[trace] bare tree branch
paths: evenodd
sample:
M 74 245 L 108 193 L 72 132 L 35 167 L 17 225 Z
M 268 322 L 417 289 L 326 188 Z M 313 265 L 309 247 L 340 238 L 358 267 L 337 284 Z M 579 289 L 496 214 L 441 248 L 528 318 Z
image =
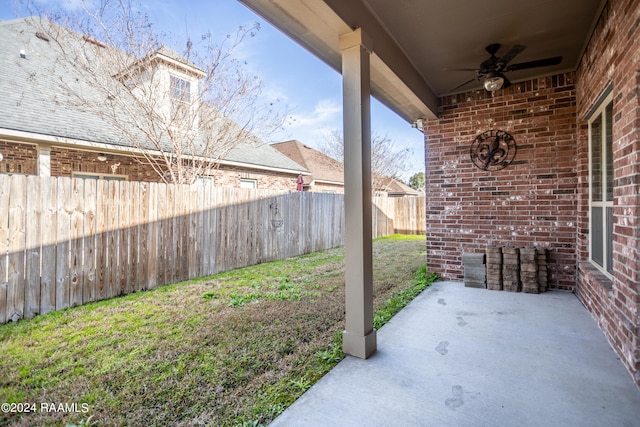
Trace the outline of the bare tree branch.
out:
M 373 134 L 371 138 L 371 157 L 372 185 L 373 191 L 378 191 L 382 192 L 386 191 L 393 180 L 403 170 L 408 158 L 411 154 L 411 150 L 407 148 L 401 149 L 397 149 L 394 142 L 386 135 Z M 329 136 L 325 138 L 324 144 L 319 148 L 326 154 L 344 163 L 344 140 L 342 132 L 334 129 Z
M 259 143 L 254 134 L 266 137 L 280 127 L 286 115 L 278 103 L 262 102 L 263 83 L 255 76 L 247 72 L 246 64 L 234 58 L 234 51 L 259 30 L 259 24 L 239 28 L 237 32 L 217 43 L 208 32 L 197 41 L 187 39 L 180 54 L 165 45 L 166 35 L 156 33 L 148 17 L 129 0 L 102 0 L 92 9 L 87 2 L 79 12 L 49 13 L 31 21 L 38 31 L 46 33 L 59 53 L 51 71 L 57 78 L 59 103 L 88 112 L 110 124 L 114 131 L 112 135 L 95 135 L 100 141 L 136 147 L 144 159 L 165 182 L 192 183 L 197 177 L 212 174 L 221 159 L 240 143 Z

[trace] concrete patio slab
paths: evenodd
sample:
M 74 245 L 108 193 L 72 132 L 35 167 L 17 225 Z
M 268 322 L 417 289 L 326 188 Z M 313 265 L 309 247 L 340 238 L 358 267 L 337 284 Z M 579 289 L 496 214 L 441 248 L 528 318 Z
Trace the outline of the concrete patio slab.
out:
M 462 283 L 445 281 L 435 283 L 398 314 L 378 332 L 378 352 L 367 361 L 348 356 L 273 422 L 271 426 L 580 426 L 640 426 L 640 392 L 589 314 L 574 294 L 556 291 L 536 295 L 465 288 Z

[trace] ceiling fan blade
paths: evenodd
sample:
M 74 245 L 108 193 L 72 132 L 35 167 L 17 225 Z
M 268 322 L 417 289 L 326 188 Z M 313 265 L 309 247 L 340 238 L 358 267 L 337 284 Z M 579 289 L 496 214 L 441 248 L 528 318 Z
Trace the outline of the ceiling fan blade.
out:
M 449 93 L 453 92 L 458 89 L 459 89 L 472 82 L 478 79 L 474 78 L 472 79 L 467 81 L 457 86 L 450 90 L 449 89 Z
M 562 56 L 554 57 L 515 64 L 510 65 L 505 68 L 504 71 L 512 71 L 526 69 L 556 65 L 562 62 Z
M 472 72 L 476 72 L 479 70 L 476 68 L 444 68 L 441 70 L 446 71 L 462 71 L 469 72 L 474 71 Z
M 502 89 L 506 88 L 512 85 L 511 81 L 503 74 L 501 73 L 500 75 L 504 80 L 503 84 Z
M 519 54 L 524 50 L 528 47 L 527 46 L 521 45 L 513 45 L 506 54 L 501 57 L 497 62 L 501 64 L 503 68 L 504 67 Z

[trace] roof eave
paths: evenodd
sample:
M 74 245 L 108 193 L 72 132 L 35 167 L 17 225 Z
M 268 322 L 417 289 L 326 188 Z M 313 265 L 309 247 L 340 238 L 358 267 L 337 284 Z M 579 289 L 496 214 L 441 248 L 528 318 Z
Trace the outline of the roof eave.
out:
M 407 57 L 368 10 L 359 2 L 345 2 L 341 0 L 239 0 L 244 4 L 261 16 L 337 71 L 341 72 L 342 57 L 339 45 L 339 37 L 360 26 L 373 40 L 373 52 L 371 60 L 371 83 L 373 96 L 411 124 L 418 119 L 432 119 L 437 117 L 438 98 Z

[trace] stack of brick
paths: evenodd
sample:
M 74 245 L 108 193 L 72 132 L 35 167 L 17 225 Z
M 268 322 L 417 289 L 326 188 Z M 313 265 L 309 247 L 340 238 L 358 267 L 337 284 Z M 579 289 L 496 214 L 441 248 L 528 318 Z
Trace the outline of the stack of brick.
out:
M 485 254 L 470 253 L 466 253 L 462 255 L 464 270 L 464 279 L 465 287 L 486 288 Z
M 531 247 L 524 247 L 519 249 L 520 259 L 520 279 L 522 287 L 522 291 L 526 293 L 532 293 L 536 294 L 539 293 L 537 257 L 537 252 L 535 248 Z
M 519 252 L 518 248 L 512 247 L 502 247 L 502 275 L 503 291 L 520 292 L 521 288 L 519 276 L 520 269 L 519 264 Z
M 502 277 L 502 251 L 501 247 L 491 245 L 486 248 L 486 270 L 487 288 L 491 290 L 503 290 Z
M 548 287 L 547 278 L 548 280 L 547 273 L 547 269 L 546 248 L 536 248 L 537 250 L 538 279 L 538 288 L 540 292 L 546 292 Z

